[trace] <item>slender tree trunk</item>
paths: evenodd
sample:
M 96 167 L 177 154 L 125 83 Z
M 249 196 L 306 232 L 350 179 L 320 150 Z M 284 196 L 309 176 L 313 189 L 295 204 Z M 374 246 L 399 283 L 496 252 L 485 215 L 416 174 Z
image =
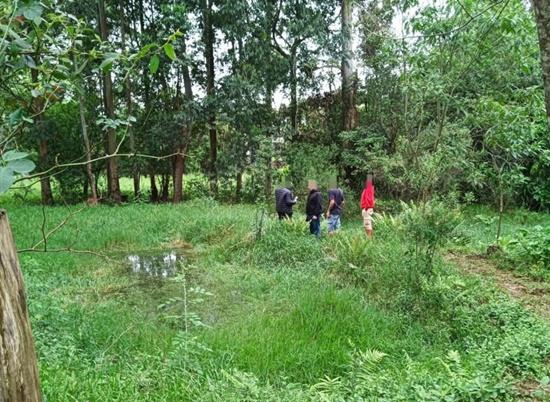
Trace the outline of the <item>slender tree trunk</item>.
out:
M 107 160 L 107 171 L 109 196 L 114 202 L 121 203 L 121 198 L 118 171 L 118 162 L 116 157 L 112 157 Z M 105 111 L 108 118 L 113 119 L 115 118 L 114 102 L 111 76 L 110 72 L 103 73 L 103 94 Z M 102 41 L 108 41 L 108 33 L 107 20 L 105 10 L 104 0 L 98 0 L 98 14 L 100 34 Z M 114 155 L 117 148 L 116 131 L 113 129 L 107 129 L 106 139 L 106 152 L 110 155 Z
M 241 200 L 242 195 L 243 179 L 243 175 L 241 171 L 239 171 L 236 176 L 236 188 L 235 197 L 237 202 L 240 202 Z
M 126 106 L 128 116 L 131 116 L 133 111 L 132 94 L 132 84 L 131 77 L 128 73 L 125 78 L 124 83 L 124 87 Z M 140 180 L 139 165 L 134 157 L 132 160 L 132 171 L 134 194 L 135 198 L 140 198 Z M 125 1 L 120 1 L 120 16 L 121 37 L 122 47 L 125 51 L 126 46 L 127 26 L 127 19 L 124 13 Z M 135 140 L 135 135 L 132 127 L 128 127 L 128 134 L 130 151 L 133 155 L 136 151 Z
M 265 102 L 265 106 L 268 118 L 267 123 L 267 128 L 266 132 L 268 149 L 266 153 L 265 182 L 264 192 L 266 201 L 272 197 L 273 185 L 273 168 L 272 164 L 273 154 L 273 120 L 272 116 L 273 112 L 272 107 L 274 86 L 269 77 L 269 73 L 267 73 L 265 80 L 266 97 Z M 272 37 L 274 17 L 273 1 L 268 0 L 267 3 L 265 23 L 265 45 L 268 50 L 268 57 L 267 64 L 269 67 L 272 63 Z
M 52 193 L 50 177 L 49 176 L 45 176 L 40 178 L 41 192 L 41 196 L 42 204 L 47 205 L 53 205 L 54 202 Z M 39 139 L 39 165 L 44 168 L 47 164 L 48 158 L 48 143 L 46 139 Z
M 38 142 L 39 150 L 39 166 L 40 170 L 45 170 L 48 166 L 48 143 L 45 131 L 44 133 L 43 117 L 44 101 L 43 97 L 39 96 L 34 98 L 32 104 L 33 112 L 35 115 L 35 123 L 39 130 L 39 138 Z M 41 194 L 41 200 L 43 205 L 52 205 L 54 202 L 52 193 L 50 175 L 46 175 L 40 178 Z M 34 83 L 38 83 L 38 70 L 34 67 L 31 71 L 31 78 Z M 35 61 L 36 66 L 39 63 L 38 56 L 36 56 Z
M 538 29 L 541 59 L 544 84 L 545 98 L 547 117 L 549 127 L 550 129 L 550 0 L 532 0 L 534 10 Z
M 271 116 L 268 121 L 269 125 L 267 129 L 267 148 L 265 164 L 266 163 L 265 170 L 265 194 L 266 200 L 269 200 L 272 195 L 273 189 L 273 168 L 272 164 L 273 154 L 273 144 L 272 125 L 273 127 Z M 266 106 L 268 109 L 269 116 L 272 112 L 272 92 L 271 83 L 267 83 Z
M 341 0 L 341 11 L 342 47 L 341 77 L 342 81 L 342 131 L 349 131 L 355 129 L 358 124 L 358 116 L 355 102 L 355 98 L 357 79 L 353 64 L 353 50 L 352 19 L 352 0 Z M 352 178 L 352 168 L 348 165 L 344 163 L 344 178 L 350 185 Z M 352 145 L 348 141 L 344 142 L 344 149 L 349 149 Z
M 86 121 L 85 114 L 85 110 L 84 99 L 83 95 L 79 95 L 79 106 L 80 118 L 83 141 L 85 149 L 86 161 L 86 168 L 88 179 L 89 184 L 91 191 L 91 197 L 89 203 L 93 205 L 97 204 L 98 200 L 96 183 L 95 178 L 93 172 L 91 160 L 91 150 Z
M 297 46 L 293 46 L 291 50 L 290 57 L 291 70 L 290 81 L 290 106 L 289 104 L 290 111 L 292 134 L 293 138 L 297 132 L 297 113 L 298 109 L 297 96 L 297 59 Z
M 161 199 L 163 202 L 167 202 L 169 198 L 170 174 L 163 174 L 161 178 Z
M 176 155 L 174 178 L 174 193 L 173 202 L 176 203 L 183 201 L 183 176 L 185 172 L 186 153 L 192 129 L 192 124 L 191 119 L 189 116 L 187 121 L 181 130 L 181 136 L 179 140 L 178 150 L 178 155 Z M 188 66 L 184 64 L 182 74 L 183 74 L 184 88 L 186 102 L 184 104 L 188 111 L 189 110 L 188 106 L 193 98 L 191 78 Z M 182 44 L 183 53 L 186 53 L 185 39 L 183 39 Z
M 174 171 L 174 188 L 173 203 L 180 203 L 183 199 L 183 176 L 185 172 L 185 154 L 187 150 L 186 144 L 180 144 L 177 149 L 178 153 L 175 158 Z M 181 128 L 182 133 L 182 137 L 188 137 L 187 132 L 187 125 Z
M 218 188 L 217 165 L 217 136 L 215 108 L 213 104 L 215 95 L 215 82 L 214 49 L 215 36 L 211 18 L 212 10 L 212 0 L 202 0 L 203 34 L 203 39 L 205 48 L 204 50 L 206 65 L 206 75 L 208 111 L 209 139 L 210 145 L 209 158 L 209 168 L 210 188 L 212 193 L 217 197 Z
M 502 220 L 504 211 L 504 194 L 502 186 L 500 186 L 499 189 L 499 214 L 497 228 L 496 238 L 496 242 L 497 246 L 500 240 L 502 224 Z
M 34 343 L 27 309 L 27 305 L 23 279 L 13 238 L 7 215 L 4 210 L 0 210 L 0 401 L 5 402 L 17 401 L 32 402 L 41 401 L 39 378 Z
M 158 202 L 159 200 L 159 193 L 158 188 L 156 182 L 156 178 L 154 173 L 150 173 L 150 177 L 151 197 L 151 202 Z

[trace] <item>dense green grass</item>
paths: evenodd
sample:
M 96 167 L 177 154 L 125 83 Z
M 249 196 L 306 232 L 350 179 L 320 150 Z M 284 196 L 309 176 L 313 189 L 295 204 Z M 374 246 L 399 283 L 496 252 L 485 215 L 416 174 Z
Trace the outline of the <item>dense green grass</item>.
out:
M 438 259 L 436 277 L 425 285 L 421 302 L 410 297 L 405 278 L 408 267 L 407 240 L 386 221 L 379 224 L 375 243 L 364 243 L 360 220 L 348 219 L 339 238 L 318 240 L 308 235 L 305 223 L 299 215 L 291 225 L 268 219 L 259 232 L 258 207 L 243 205 L 224 206 L 204 199 L 176 206 L 139 204 L 116 207 L 102 206 L 81 210 L 47 242 L 51 249 L 69 247 L 105 254 L 109 259 L 94 255 L 67 253 L 20 253 L 26 282 L 32 322 L 39 356 L 42 385 L 46 400 L 121 400 L 319 400 L 323 394 L 329 400 L 344 400 L 361 395 L 372 400 L 521 400 L 513 384 L 528 382 L 534 390 L 549 370 L 545 363 L 550 356 L 550 332 L 547 325 L 478 279 L 463 278 Z M 188 262 L 175 280 L 154 280 L 129 273 L 123 262 L 125 254 L 138 251 L 168 250 L 191 243 Z M 20 250 L 39 242 L 43 208 L 5 201 Z M 489 244 L 488 229 L 475 223 L 468 227 L 466 247 L 476 248 L 479 241 Z M 46 208 L 47 226 L 53 228 L 68 215 L 67 207 Z M 507 217 L 511 230 L 520 218 Z M 530 217 L 526 225 L 549 216 Z

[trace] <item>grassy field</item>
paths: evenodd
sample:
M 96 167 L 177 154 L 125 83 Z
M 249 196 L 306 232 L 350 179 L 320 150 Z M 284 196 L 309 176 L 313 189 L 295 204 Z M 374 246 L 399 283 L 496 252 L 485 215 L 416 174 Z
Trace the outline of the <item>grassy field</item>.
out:
M 214 401 L 387 400 L 461 401 L 547 399 L 550 351 L 550 325 L 482 279 L 461 275 L 437 253 L 429 279 L 420 279 L 421 291 L 412 286 L 411 272 L 418 261 L 411 256 L 411 239 L 399 227 L 399 221 L 389 217 L 378 221 L 375 242 L 364 242 L 360 220 L 344 220 L 344 230 L 337 237 L 318 240 L 309 235 L 301 215 L 291 223 L 280 223 L 270 216 L 263 220 L 259 207 L 247 205 L 221 205 L 211 200 L 197 200 L 178 205 L 131 204 L 119 207 L 100 206 L 81 210 L 47 241 L 50 249 L 70 248 L 93 253 L 25 252 L 19 254 L 25 277 L 45 399 L 49 401 L 164 401 L 197 400 Z M 492 211 L 478 208 L 466 211 L 460 236 L 443 246 L 461 252 L 480 252 L 492 243 Z M 5 200 L 19 250 L 28 248 L 40 241 L 43 208 Z M 126 256 L 134 253 L 147 255 L 177 250 L 187 257 L 174 278 L 161 279 L 131 272 Z M 549 215 L 519 212 L 506 216 L 504 232 L 506 237 L 521 228 L 550 221 Z M 46 227 L 53 228 L 69 214 L 67 207 L 46 208 Z

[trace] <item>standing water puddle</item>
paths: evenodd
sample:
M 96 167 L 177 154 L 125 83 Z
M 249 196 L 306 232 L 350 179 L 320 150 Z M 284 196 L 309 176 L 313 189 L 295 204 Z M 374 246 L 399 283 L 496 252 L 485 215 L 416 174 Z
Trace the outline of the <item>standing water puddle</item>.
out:
M 179 254 L 174 251 L 170 251 L 159 254 L 133 254 L 127 256 L 127 260 L 133 273 L 159 278 L 165 278 L 173 276 L 177 274 L 180 263 L 185 260 L 185 256 Z

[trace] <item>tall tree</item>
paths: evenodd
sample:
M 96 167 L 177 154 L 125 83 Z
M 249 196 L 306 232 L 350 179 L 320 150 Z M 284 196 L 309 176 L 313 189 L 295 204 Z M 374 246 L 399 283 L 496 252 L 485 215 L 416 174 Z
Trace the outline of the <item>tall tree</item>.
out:
M 208 118 L 209 134 L 209 175 L 211 192 L 217 196 L 218 186 L 217 163 L 217 154 L 218 144 L 216 124 L 215 91 L 215 70 L 214 49 L 215 35 L 212 17 L 212 12 L 213 0 L 201 0 L 201 4 L 203 31 L 204 54 L 206 65 L 206 91 L 207 97 L 206 102 Z
M 130 9 L 129 11 L 130 2 L 126 2 L 121 0 L 119 14 L 121 38 L 121 44 L 123 51 L 126 51 L 128 32 L 129 34 Z M 132 90 L 132 79 L 129 73 L 125 75 L 124 82 L 124 90 L 126 105 L 126 112 L 129 118 L 131 116 L 133 111 Z M 133 181 L 134 195 L 138 199 L 140 195 L 140 177 L 139 166 L 136 160 L 134 158 L 131 163 L 132 167 L 131 166 Z M 128 127 L 128 133 L 130 150 L 131 154 L 136 152 L 135 134 L 132 127 Z
M 546 107 L 549 129 L 550 127 L 550 0 L 534 0 L 532 1 L 535 14 L 538 30 L 541 59 L 544 84 Z
M 177 151 L 178 153 L 175 158 L 174 175 L 174 189 L 173 202 L 175 203 L 183 201 L 183 177 L 185 170 L 186 153 L 192 128 L 192 118 L 191 103 L 193 99 L 192 84 L 188 65 L 184 64 L 182 67 L 182 71 L 184 88 L 185 121 L 181 124 L 180 136 L 177 142 Z M 182 40 L 182 49 L 184 56 L 186 53 L 185 37 Z
M 121 196 L 118 172 L 118 162 L 116 156 L 112 156 L 107 161 L 108 194 L 111 199 L 116 202 L 121 202 Z M 115 119 L 115 110 L 111 75 L 110 71 L 103 71 L 103 93 L 105 113 L 109 119 Z M 100 37 L 103 42 L 109 41 L 109 35 L 104 0 L 97 0 Z M 105 146 L 107 154 L 114 155 L 117 149 L 116 130 L 113 128 L 106 128 Z
M 341 0 L 341 22 L 342 44 L 341 76 L 342 82 L 341 86 L 342 98 L 342 131 L 349 131 L 355 129 L 358 125 L 358 115 L 355 100 L 357 81 L 357 77 L 354 68 L 353 58 L 352 11 L 352 0 Z M 351 170 L 349 166 L 345 165 L 344 179 L 349 183 L 351 179 Z M 350 147 L 345 142 L 344 147 Z
M 78 95 L 79 101 L 79 113 L 80 117 L 81 129 L 85 152 L 86 162 L 86 170 L 89 184 L 91 192 L 91 197 L 89 203 L 93 205 L 97 204 L 98 200 L 97 187 L 92 165 L 91 158 L 91 149 L 85 113 L 86 113 L 84 94 L 82 93 Z

